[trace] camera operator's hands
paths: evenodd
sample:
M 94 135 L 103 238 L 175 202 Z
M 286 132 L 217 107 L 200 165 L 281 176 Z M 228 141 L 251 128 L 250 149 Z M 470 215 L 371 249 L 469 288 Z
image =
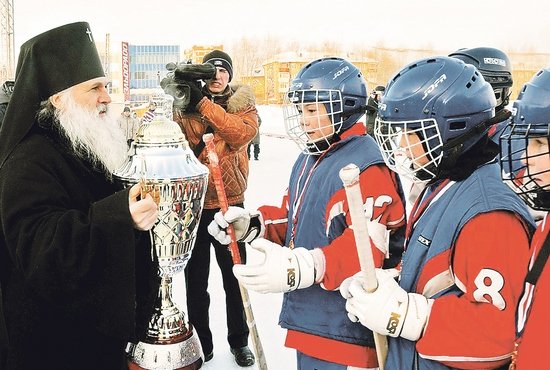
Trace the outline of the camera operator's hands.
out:
M 216 73 L 216 68 L 210 64 L 198 64 L 180 63 L 176 65 L 175 63 L 167 63 L 166 68 L 170 71 L 167 75 L 161 82 L 161 86 L 166 93 L 174 97 L 174 107 L 190 112 L 195 111 L 198 103 L 204 95 L 201 91 L 201 84 L 200 80 L 207 80 L 213 78 Z
M 204 95 L 201 90 L 201 86 L 199 88 L 200 82 L 196 81 L 197 82 L 193 81 L 188 84 L 190 90 L 189 97 L 189 102 L 188 106 L 187 111 L 191 112 L 196 110 L 197 105 L 204 96 Z

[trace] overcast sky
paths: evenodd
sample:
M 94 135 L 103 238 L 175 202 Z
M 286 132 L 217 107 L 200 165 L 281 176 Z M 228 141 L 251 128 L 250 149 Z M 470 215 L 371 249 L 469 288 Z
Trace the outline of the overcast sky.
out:
M 327 40 L 360 47 L 368 47 L 383 43 L 388 47 L 411 48 L 434 48 L 451 51 L 461 47 L 491 46 L 508 50 L 512 48 L 544 52 L 550 52 L 550 42 L 546 41 L 550 33 L 550 2 L 530 0 L 358 0 L 281 0 L 277 1 L 253 0 L 161 0 L 157 1 L 129 0 L 94 1 L 84 0 L 14 0 L 16 55 L 23 42 L 37 34 L 60 25 L 76 21 L 89 21 L 96 40 L 104 40 L 106 32 L 111 34 L 111 42 L 127 41 L 134 44 L 180 44 L 184 49 L 195 44 L 227 44 L 244 36 L 262 38 L 268 35 L 307 42 Z

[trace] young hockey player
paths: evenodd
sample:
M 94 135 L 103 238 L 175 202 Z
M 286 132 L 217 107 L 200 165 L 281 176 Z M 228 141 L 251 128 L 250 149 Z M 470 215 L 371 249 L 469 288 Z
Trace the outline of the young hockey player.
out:
M 344 279 L 359 271 L 359 262 L 344 188 L 338 174 L 341 168 L 350 163 L 356 164 L 360 169 L 360 185 L 371 238 L 371 243 L 377 266 L 397 264 L 401 256 L 405 218 L 402 194 L 397 178 L 385 165 L 374 139 L 366 134 L 364 124 L 358 121 L 364 112 L 368 93 L 366 83 L 360 71 L 352 64 L 342 58 L 324 58 L 313 61 L 302 68 L 293 81 L 286 97 L 287 101 L 284 118 L 287 133 L 303 150 L 293 166 L 288 189 L 281 207 L 263 206 L 256 213 L 232 206 L 225 215 L 218 213 L 208 229 L 221 243 L 228 244 L 230 240 L 225 231 L 229 223 L 233 224 L 237 239 L 252 242 L 251 246 L 265 255 L 265 260 L 259 265 L 250 264 L 234 266 L 233 271 L 241 283 L 248 289 L 265 293 L 285 293 L 279 324 L 288 330 L 285 345 L 297 350 L 297 369 L 337 370 L 375 368 L 377 364 L 372 333 L 357 323 L 348 320 L 344 306 L 346 302 L 336 290 Z
M 387 369 L 495 368 L 509 362 L 514 343 L 514 316 L 527 266 L 530 233 L 533 229 L 533 222 L 525 205 L 501 180 L 498 163 L 492 161 L 499 147 L 489 139 L 487 133 L 494 120 L 495 97 L 491 87 L 474 67 L 454 58 L 438 57 L 419 60 L 406 66 L 390 80 L 380 106 L 379 119 L 375 126 L 375 135 L 388 166 L 415 182 L 427 182 L 413 207 L 408 221 L 404 255 L 399 284 L 388 271 L 377 269 L 378 287 L 373 293 L 366 292 L 358 275 L 346 280 L 341 287 L 341 293 L 347 300 L 346 308 L 351 318 L 376 332 L 390 336 Z
M 535 75 L 523 88 L 513 106 L 514 115 L 510 125 L 501 137 L 501 161 L 503 178 L 521 197 L 531 208 L 545 212 L 550 210 L 550 150 L 549 146 L 550 130 L 550 69 L 544 69 Z M 517 356 L 514 361 L 516 369 L 545 369 L 549 366 L 542 356 L 547 349 L 547 343 L 541 339 L 541 334 L 548 326 L 548 309 L 550 305 L 550 271 L 547 267 L 547 260 L 550 250 L 550 241 L 548 237 L 549 225 L 546 213 L 535 234 L 531 243 L 531 258 L 529 262 L 529 271 L 525 280 L 524 290 L 519 303 L 516 316 L 517 332 Z M 526 149 L 518 160 L 518 155 L 513 148 L 519 147 L 514 142 L 521 142 Z M 519 172 L 512 171 L 520 166 Z

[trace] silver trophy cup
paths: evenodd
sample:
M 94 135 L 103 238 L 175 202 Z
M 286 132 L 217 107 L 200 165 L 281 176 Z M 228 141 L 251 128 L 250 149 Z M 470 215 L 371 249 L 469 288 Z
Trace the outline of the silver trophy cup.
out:
M 155 118 L 150 122 L 142 124 L 138 131 L 136 139 L 131 148 L 128 160 L 114 175 L 115 179 L 123 188 L 140 182 L 143 196 L 147 193 L 152 195 L 159 207 L 159 217 L 151 231 L 152 249 L 158 260 L 161 282 L 156 306 L 148 324 L 146 338 L 136 344 L 130 342 L 127 349 L 130 362 L 144 369 L 154 370 L 183 369 L 190 370 L 200 368 L 203 362 L 202 350 L 198 337 L 185 317 L 185 312 L 176 306 L 172 299 L 172 277 L 176 274 L 182 272 L 190 258 L 195 241 L 208 181 L 208 168 L 199 162 L 187 145 L 185 137 L 177 123 L 167 118 L 171 113 L 172 98 L 159 90 L 150 98 L 156 105 Z

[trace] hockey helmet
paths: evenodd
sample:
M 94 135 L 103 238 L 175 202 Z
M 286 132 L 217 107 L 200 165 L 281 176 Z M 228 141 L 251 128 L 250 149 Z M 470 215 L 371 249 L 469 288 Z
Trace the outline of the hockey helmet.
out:
M 305 154 L 319 154 L 324 152 L 334 141 L 335 136 L 350 128 L 364 114 L 368 95 L 367 84 L 360 70 L 350 62 L 342 58 L 330 57 L 315 60 L 304 66 L 293 80 L 284 100 L 283 111 L 286 133 L 295 141 Z M 318 127 L 313 130 L 304 126 L 304 113 L 309 107 L 323 105 L 323 109 L 318 109 L 317 119 Z M 322 118 L 328 117 L 329 121 Z
M 494 116 L 495 98 L 491 87 L 474 67 L 454 58 L 447 57 L 424 58 L 406 66 L 391 79 L 379 105 L 378 116 L 375 126 L 374 135 L 380 147 L 386 163 L 389 167 L 415 182 L 425 182 L 436 179 L 441 170 L 453 169 L 459 157 L 473 146 L 487 133 L 489 126 L 486 122 Z
M 501 145 L 500 161 L 502 168 L 502 176 L 504 181 L 533 209 L 549 211 L 550 207 L 550 183 L 542 183 L 541 176 L 550 175 L 550 153 L 549 149 L 550 129 L 550 69 L 542 69 L 529 82 L 524 85 L 517 99 L 513 105 L 511 122 L 500 139 Z M 538 162 L 541 158 L 548 164 L 545 169 Z

